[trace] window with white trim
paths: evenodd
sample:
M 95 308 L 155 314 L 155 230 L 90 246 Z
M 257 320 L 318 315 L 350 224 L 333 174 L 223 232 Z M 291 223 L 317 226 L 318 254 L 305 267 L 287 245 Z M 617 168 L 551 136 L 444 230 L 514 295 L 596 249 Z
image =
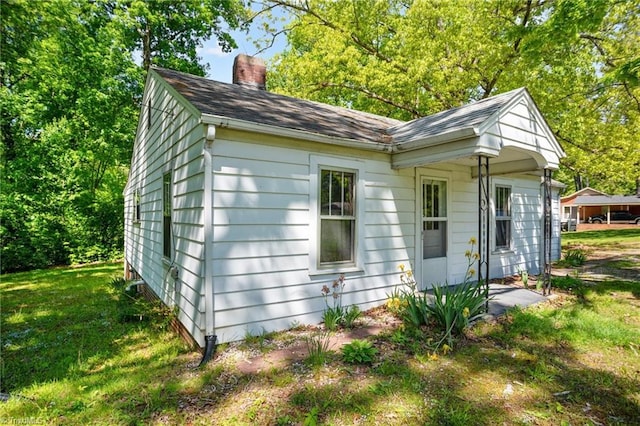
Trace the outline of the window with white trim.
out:
M 171 258 L 172 250 L 172 238 L 173 240 L 172 231 L 172 190 L 171 173 L 165 173 L 163 176 L 163 245 L 163 255 L 167 258 Z
M 495 206 L 495 249 L 500 250 L 510 249 L 511 233 L 511 187 L 495 185 L 495 196 L 494 200 Z
M 364 183 L 363 179 L 365 166 L 362 161 L 330 156 L 310 155 L 310 206 L 311 210 L 310 229 L 309 264 L 310 274 L 328 274 L 361 271 L 364 256 L 361 252 L 363 248 L 358 240 L 363 234 L 363 205 Z
M 320 251 L 320 265 L 344 263 L 354 264 L 355 260 L 355 232 L 356 228 L 355 203 L 355 185 L 356 173 L 352 171 L 321 169 L 320 175 Z
M 140 223 L 141 219 L 141 192 L 139 188 L 135 188 L 133 194 L 133 223 Z

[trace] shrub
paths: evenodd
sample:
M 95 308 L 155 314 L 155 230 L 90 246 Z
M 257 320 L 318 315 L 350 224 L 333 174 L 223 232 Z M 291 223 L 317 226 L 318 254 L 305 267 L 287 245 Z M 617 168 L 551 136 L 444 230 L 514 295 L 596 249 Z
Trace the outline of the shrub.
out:
M 343 346 L 342 350 L 343 360 L 348 363 L 357 364 L 361 364 L 372 363 L 377 353 L 377 349 L 373 347 L 372 343 L 368 341 L 356 339 L 350 343 Z

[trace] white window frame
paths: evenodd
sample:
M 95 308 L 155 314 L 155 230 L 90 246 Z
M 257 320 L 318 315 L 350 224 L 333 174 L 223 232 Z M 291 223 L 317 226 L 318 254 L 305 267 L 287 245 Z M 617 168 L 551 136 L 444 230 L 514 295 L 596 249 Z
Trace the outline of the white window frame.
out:
M 495 252 L 507 252 L 513 250 L 513 185 L 497 182 L 493 184 L 493 195 L 492 199 L 493 209 L 493 248 Z M 497 206 L 498 189 L 509 189 L 508 208 L 508 215 L 498 215 L 498 204 Z M 508 221 L 508 240 L 506 246 L 497 246 L 497 237 L 498 221 Z
M 136 224 L 140 224 L 141 220 L 141 188 L 135 188 L 132 195 L 132 205 L 133 209 L 132 216 L 132 223 Z
M 174 247 L 173 246 L 173 175 L 171 171 L 168 171 L 162 174 L 162 237 L 163 259 L 171 259 Z M 168 230 L 167 229 L 166 218 L 169 217 Z M 167 237 L 168 239 L 168 248 L 167 245 Z M 167 250 L 169 253 L 167 256 Z
M 364 234 L 364 213 L 365 195 L 364 190 L 365 186 L 364 181 L 365 163 L 361 161 L 328 156 L 310 155 L 310 183 L 309 194 L 310 220 L 309 271 L 310 275 L 332 274 L 363 271 L 363 245 L 360 241 Z M 342 171 L 354 174 L 354 201 L 355 207 L 353 213 L 355 220 L 355 226 L 353 240 L 353 262 L 320 263 L 321 225 L 321 207 L 319 202 L 321 194 L 321 170 Z

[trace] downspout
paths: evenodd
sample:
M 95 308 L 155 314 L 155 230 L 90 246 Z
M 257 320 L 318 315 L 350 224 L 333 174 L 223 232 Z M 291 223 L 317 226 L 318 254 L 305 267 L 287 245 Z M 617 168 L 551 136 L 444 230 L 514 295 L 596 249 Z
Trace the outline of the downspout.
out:
M 204 160 L 204 192 L 203 197 L 204 245 L 204 279 L 203 283 L 204 299 L 205 337 L 205 345 L 202 359 L 198 367 L 204 366 L 214 355 L 217 345 L 217 337 L 215 334 L 215 314 L 213 290 L 213 215 L 213 170 L 212 151 L 216 133 L 216 127 L 211 124 L 205 124 L 205 139 L 203 152 Z

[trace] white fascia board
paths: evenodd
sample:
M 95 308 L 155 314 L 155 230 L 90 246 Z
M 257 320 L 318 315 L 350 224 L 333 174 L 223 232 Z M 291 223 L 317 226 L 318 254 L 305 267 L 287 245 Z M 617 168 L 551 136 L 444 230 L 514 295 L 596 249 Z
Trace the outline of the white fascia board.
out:
M 480 155 L 494 158 L 499 156 L 500 150 L 489 146 L 477 145 L 478 138 L 455 141 L 445 145 L 441 144 L 434 146 L 427 146 L 420 149 L 416 149 L 409 151 L 395 152 L 392 157 L 392 169 L 398 169 L 412 167 L 423 166 L 431 164 L 450 161 L 454 161 L 461 158 L 467 158 Z
M 392 144 L 357 140 L 330 136 L 305 131 L 258 123 L 242 120 L 208 114 L 202 114 L 201 121 L 204 124 L 209 124 L 217 126 L 221 128 L 227 128 L 255 133 L 266 134 L 270 135 L 340 146 L 379 152 L 392 152 Z
M 439 134 L 434 136 L 419 139 L 394 145 L 394 152 L 404 152 L 438 145 L 456 141 L 475 137 L 480 134 L 477 128 L 473 127 L 466 127 L 468 128 L 457 129 Z

